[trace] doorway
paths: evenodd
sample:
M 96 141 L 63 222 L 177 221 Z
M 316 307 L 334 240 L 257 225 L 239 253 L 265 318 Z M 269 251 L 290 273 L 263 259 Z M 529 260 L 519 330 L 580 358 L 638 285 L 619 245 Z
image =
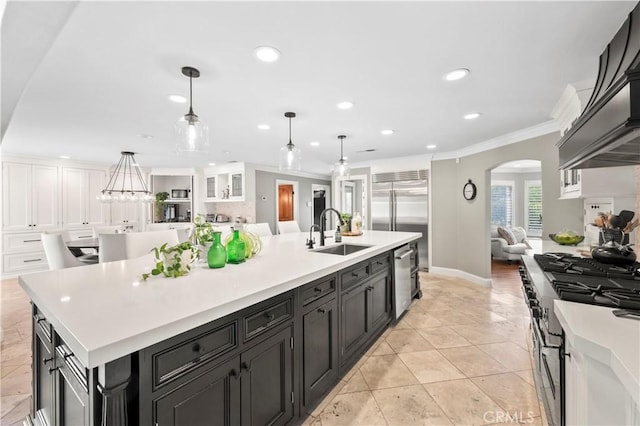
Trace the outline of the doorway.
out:
M 326 208 L 331 206 L 330 201 L 330 186 L 317 184 L 312 184 L 312 224 L 320 225 L 320 215 L 322 211 Z M 327 218 L 325 216 L 325 230 L 326 228 L 326 222 Z
M 299 220 L 298 186 L 298 182 L 296 181 L 276 180 L 276 218 L 276 222 L 281 221 L 288 221 Z

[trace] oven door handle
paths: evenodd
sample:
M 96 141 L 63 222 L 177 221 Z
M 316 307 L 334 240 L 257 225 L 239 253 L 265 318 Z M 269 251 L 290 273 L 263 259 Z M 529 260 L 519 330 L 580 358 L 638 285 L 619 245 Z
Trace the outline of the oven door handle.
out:
M 559 345 L 551 345 L 547 344 L 543 333 L 541 332 L 538 324 L 536 320 L 533 323 L 534 334 L 535 332 L 538 341 L 539 341 L 543 348 L 552 349 L 559 349 L 562 347 Z

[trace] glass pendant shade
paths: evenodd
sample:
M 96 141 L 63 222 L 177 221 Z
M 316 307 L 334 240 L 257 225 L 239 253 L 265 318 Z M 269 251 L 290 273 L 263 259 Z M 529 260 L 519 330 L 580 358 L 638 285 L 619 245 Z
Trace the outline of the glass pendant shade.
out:
M 192 79 L 200 77 L 200 72 L 196 69 L 192 67 L 182 67 L 182 74 L 189 77 L 189 86 L 190 90 L 189 99 L 189 112 L 179 118 L 174 127 L 175 128 L 177 148 L 178 152 L 195 153 L 206 153 L 209 147 L 209 135 L 208 128 L 193 111 L 192 103 L 193 99 L 192 84 Z
M 143 202 L 148 203 L 153 201 L 154 197 L 148 189 L 143 178 L 138 165 L 135 160 L 133 152 L 122 151 L 120 160 L 116 166 L 106 186 L 96 198 L 101 202 L 105 203 L 122 202 L 120 203 L 133 202 Z
M 348 177 L 350 173 L 350 167 L 344 157 L 343 152 L 343 142 L 346 137 L 345 135 L 341 135 L 337 137 L 340 139 L 341 151 L 340 158 L 334 165 L 334 175 L 342 177 Z
M 295 118 L 296 114 L 292 112 L 287 112 L 283 115 L 289 119 L 289 142 L 285 146 L 280 149 L 279 160 L 279 170 L 301 170 L 301 160 L 302 154 L 300 149 L 295 146 L 292 142 L 291 137 L 291 119 Z

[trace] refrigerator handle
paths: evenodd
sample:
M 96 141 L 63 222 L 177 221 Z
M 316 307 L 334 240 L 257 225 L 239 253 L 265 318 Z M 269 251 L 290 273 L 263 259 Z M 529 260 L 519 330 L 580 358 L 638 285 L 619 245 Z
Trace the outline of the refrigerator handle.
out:
M 393 216 L 394 212 L 393 205 L 393 192 L 391 189 L 389 192 L 389 226 L 388 224 L 389 229 L 387 230 L 392 231 L 393 229 Z
M 397 224 L 396 223 L 397 205 L 397 201 L 395 189 L 391 191 L 392 197 L 392 214 L 391 221 L 392 231 L 396 231 Z

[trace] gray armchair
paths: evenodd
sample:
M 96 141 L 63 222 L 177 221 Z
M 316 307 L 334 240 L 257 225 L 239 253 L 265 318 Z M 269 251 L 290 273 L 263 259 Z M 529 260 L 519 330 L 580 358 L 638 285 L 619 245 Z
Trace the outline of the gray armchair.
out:
M 492 259 L 511 261 L 516 260 L 520 260 L 521 256 L 526 253 L 526 250 L 531 248 L 527 239 L 526 231 L 522 227 L 505 228 L 513 234 L 515 241 L 508 241 L 499 234 L 497 226 L 492 225 L 491 232 L 491 253 Z M 508 243 L 513 242 L 513 244 Z

